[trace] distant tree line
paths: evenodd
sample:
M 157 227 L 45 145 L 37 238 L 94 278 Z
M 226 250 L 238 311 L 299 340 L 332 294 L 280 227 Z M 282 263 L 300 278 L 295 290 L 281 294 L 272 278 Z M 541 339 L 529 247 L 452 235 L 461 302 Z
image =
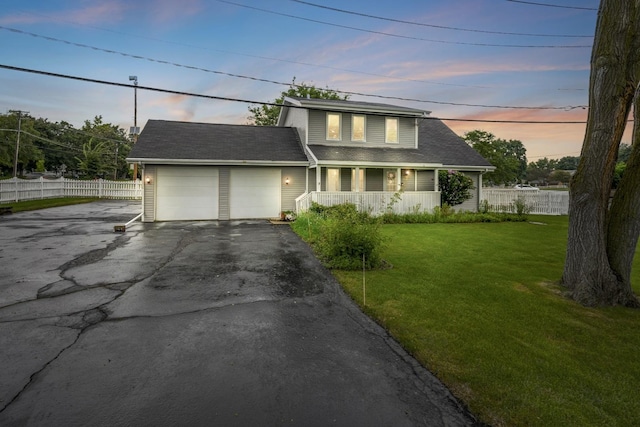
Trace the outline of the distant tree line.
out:
M 67 122 L 51 122 L 44 118 L 36 118 L 24 113 L 12 112 L 0 115 L 0 177 L 8 178 L 13 176 L 16 157 L 16 148 L 18 148 L 17 165 L 17 176 L 23 177 L 38 173 L 50 172 L 60 176 L 88 179 L 102 178 L 109 179 L 130 179 L 132 174 L 125 160 L 131 149 L 132 142 L 124 129 L 109 123 L 104 123 L 101 116 L 94 117 L 93 121 L 85 120 L 83 128 L 77 129 Z M 20 120 L 20 132 L 17 131 Z

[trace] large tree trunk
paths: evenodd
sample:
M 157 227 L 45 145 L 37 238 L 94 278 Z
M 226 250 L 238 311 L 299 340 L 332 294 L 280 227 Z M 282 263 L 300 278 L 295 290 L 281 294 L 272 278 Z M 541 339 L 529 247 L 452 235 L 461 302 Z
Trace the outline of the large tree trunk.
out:
M 608 250 L 609 197 L 619 146 L 626 124 L 638 79 L 636 70 L 640 53 L 637 48 L 638 40 L 640 0 L 601 0 L 591 61 L 588 122 L 579 165 L 570 185 L 569 229 L 566 259 L 562 282 L 571 292 L 573 298 L 584 305 L 620 304 L 621 282 L 617 273 L 610 264 Z M 628 227 L 623 225 L 619 231 Z
M 636 90 L 634 101 L 634 122 L 632 151 L 623 176 L 611 204 L 608 228 L 608 256 L 610 265 L 617 276 L 619 284 L 617 295 L 612 295 L 615 303 L 627 306 L 640 307 L 640 303 L 634 294 L 631 285 L 631 269 L 640 231 L 640 84 Z

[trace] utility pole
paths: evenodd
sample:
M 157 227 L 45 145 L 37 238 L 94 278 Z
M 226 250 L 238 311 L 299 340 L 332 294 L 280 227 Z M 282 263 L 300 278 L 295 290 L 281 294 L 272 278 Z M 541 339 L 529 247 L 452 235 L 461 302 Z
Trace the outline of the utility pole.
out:
M 19 110 L 9 110 L 10 113 L 16 113 L 18 117 L 18 130 L 17 134 L 16 147 L 14 161 L 14 175 L 13 173 L 14 178 L 17 178 L 17 170 L 19 151 L 20 140 L 21 130 L 21 119 L 23 114 L 28 114 L 30 113 L 25 111 Z
M 134 126 L 130 130 L 130 134 L 133 140 L 133 144 L 137 143 L 137 138 L 139 131 L 137 124 L 137 92 L 138 80 L 137 76 L 129 76 L 129 81 L 134 81 Z M 134 163 L 134 171 L 133 175 L 134 181 L 137 180 L 138 171 L 137 170 L 137 163 Z

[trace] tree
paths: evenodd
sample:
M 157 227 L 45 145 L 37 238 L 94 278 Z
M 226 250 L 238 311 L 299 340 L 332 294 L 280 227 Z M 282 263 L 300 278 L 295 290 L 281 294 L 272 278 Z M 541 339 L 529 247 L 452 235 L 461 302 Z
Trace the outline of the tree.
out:
M 18 132 L 18 124 L 19 118 L 17 112 L 12 112 L 4 115 L 0 115 L 0 171 L 2 175 L 12 174 L 15 160 L 16 147 Z M 39 133 L 34 128 L 34 120 L 31 116 L 22 114 L 20 121 L 20 142 L 18 152 L 18 176 L 25 169 L 35 169 L 38 161 L 44 159 L 44 154 L 34 143 Z
M 576 156 L 566 156 L 561 158 L 557 161 L 557 163 L 556 168 L 560 170 L 576 170 L 579 162 L 580 158 Z
M 640 304 L 631 287 L 630 276 L 632 263 L 640 230 L 640 128 L 640 0 L 602 0 L 599 9 L 591 61 L 588 120 L 579 164 L 570 186 L 569 227 L 567 250 L 562 282 L 575 300 L 585 305 L 621 305 L 640 308 Z M 621 140 L 632 105 L 634 109 L 634 123 L 631 153 L 617 190 L 610 203 L 610 194 Z
M 282 104 L 285 97 L 305 97 L 336 100 L 347 100 L 349 96 L 347 95 L 342 96 L 334 90 L 328 88 L 324 89 L 318 88 L 312 85 L 308 85 L 304 83 L 296 84 L 294 77 L 288 90 L 282 92 L 280 97 L 275 100 L 272 104 Z M 277 105 L 266 105 L 261 105 L 248 107 L 251 114 L 248 118 L 251 123 L 260 126 L 271 126 L 276 125 L 280 113 L 281 107 Z
M 99 177 L 103 177 L 104 175 L 109 169 L 105 161 L 106 155 L 106 141 L 95 143 L 93 138 L 83 145 L 81 157 L 76 157 L 79 169 L 83 172 L 86 178 L 93 179 Z
M 553 159 L 549 159 L 545 157 L 537 161 L 529 163 L 526 173 L 526 179 L 529 181 L 534 181 L 546 183 L 548 180 L 552 172 L 556 169 L 557 165 L 557 161 Z
M 496 167 L 494 171 L 483 174 L 483 182 L 490 184 L 510 184 L 522 180 L 525 176 L 527 167 L 526 150 L 521 141 L 515 140 L 506 140 L 497 138 L 491 133 L 480 130 L 474 130 L 464 134 L 463 139 L 488 161 Z
M 451 206 L 462 204 L 463 202 L 472 198 L 471 190 L 475 188 L 472 179 L 457 171 L 444 171 L 440 170 L 438 176 L 438 185 L 441 192 L 441 203 Z
M 549 176 L 549 180 L 556 183 L 566 184 L 570 183 L 571 175 L 568 171 L 564 170 L 557 169 L 552 172 Z

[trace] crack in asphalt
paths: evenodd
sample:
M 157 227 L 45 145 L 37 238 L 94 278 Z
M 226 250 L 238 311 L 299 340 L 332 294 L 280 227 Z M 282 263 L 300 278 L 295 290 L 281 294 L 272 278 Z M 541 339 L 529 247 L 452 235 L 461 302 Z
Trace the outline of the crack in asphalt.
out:
M 59 267 L 61 279 L 70 281 L 74 286 L 61 290 L 60 294 L 44 296 L 39 295 L 50 289 L 58 282 L 50 283 L 39 289 L 37 298 L 18 302 L 1 308 L 11 307 L 40 299 L 52 299 L 71 294 L 98 288 L 106 288 L 119 291 L 111 300 L 96 307 L 63 315 L 35 317 L 27 319 L 0 321 L 0 324 L 6 323 L 52 319 L 60 319 L 54 326 L 64 328 L 77 329 L 78 333 L 73 342 L 63 348 L 50 360 L 39 369 L 30 375 L 29 380 L 6 405 L 0 408 L 0 414 L 8 408 L 28 389 L 38 375 L 58 359 L 65 352 L 73 347 L 87 330 L 103 322 L 112 322 L 128 320 L 138 318 L 157 318 L 184 315 L 222 308 L 228 306 L 208 307 L 202 309 L 159 316 L 133 316 L 122 318 L 109 319 L 109 314 L 105 307 L 124 295 L 127 289 L 151 277 L 159 272 L 187 247 L 197 240 L 199 230 L 190 230 L 182 236 L 165 260 L 159 263 L 159 267 L 136 282 L 127 282 L 111 283 L 88 286 L 79 285 L 73 278 L 64 277 L 65 272 L 72 268 L 95 263 L 103 259 L 111 252 L 129 242 L 134 235 L 125 235 L 119 236 L 104 248 L 96 249 L 83 254 L 66 263 Z M 82 315 L 81 320 L 74 320 L 73 318 Z M 248 303 L 261 302 L 259 301 L 252 301 Z

